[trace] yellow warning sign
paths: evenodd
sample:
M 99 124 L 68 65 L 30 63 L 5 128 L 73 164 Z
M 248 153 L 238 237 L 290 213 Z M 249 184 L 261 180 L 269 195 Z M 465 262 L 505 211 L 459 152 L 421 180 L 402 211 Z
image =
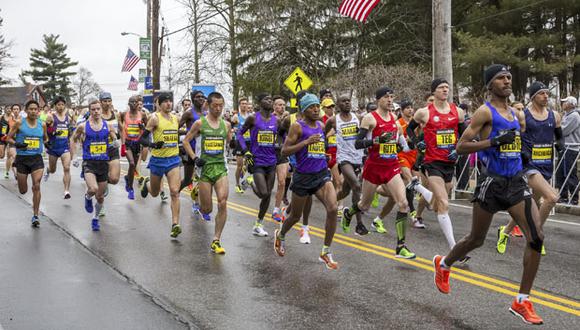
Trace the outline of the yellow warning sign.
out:
M 284 82 L 285 86 L 291 90 L 295 95 L 302 90 L 306 90 L 312 86 L 312 81 L 304 72 L 300 67 L 296 67 L 296 68 L 289 76 Z

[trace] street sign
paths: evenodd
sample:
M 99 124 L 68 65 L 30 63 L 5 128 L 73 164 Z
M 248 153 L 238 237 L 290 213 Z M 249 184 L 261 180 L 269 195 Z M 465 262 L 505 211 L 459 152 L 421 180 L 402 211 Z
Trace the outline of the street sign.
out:
M 147 70 L 145 69 L 139 69 L 139 77 L 138 79 L 140 83 L 143 83 L 145 80 L 145 78 L 147 74 Z
M 143 95 L 143 106 L 150 112 L 152 112 L 154 107 L 153 106 L 153 94 Z
M 151 39 L 149 38 L 140 38 L 139 40 L 140 58 L 146 60 L 150 60 L 151 58 Z
M 295 98 L 290 98 L 290 106 L 291 108 L 295 108 L 299 107 L 297 105 L 297 99 Z
M 144 90 L 153 90 L 152 76 L 146 76 L 144 79 Z
M 295 69 L 284 82 L 285 86 L 292 91 L 295 95 L 302 90 L 306 90 L 312 86 L 312 81 L 300 67 L 296 67 Z

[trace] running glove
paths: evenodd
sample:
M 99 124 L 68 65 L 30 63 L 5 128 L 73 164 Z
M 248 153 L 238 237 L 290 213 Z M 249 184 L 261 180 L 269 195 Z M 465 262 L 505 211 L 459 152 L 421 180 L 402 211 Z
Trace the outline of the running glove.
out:
M 244 154 L 244 158 L 248 166 L 253 166 L 254 164 L 254 156 L 250 151 L 246 151 Z
M 164 141 L 156 141 L 158 142 L 150 143 L 149 146 L 150 148 L 157 149 L 161 149 L 164 145 Z
M 17 142 L 13 145 L 18 149 L 26 149 L 28 145 L 29 144 L 21 142 Z
M 503 133 L 491 139 L 490 142 L 491 146 L 495 146 L 493 147 L 514 143 L 516 135 L 516 133 L 515 128 L 511 130 Z
M 205 160 L 200 158 L 201 157 L 196 157 L 194 160 L 194 165 L 199 168 L 203 167 L 204 166 L 206 162 Z

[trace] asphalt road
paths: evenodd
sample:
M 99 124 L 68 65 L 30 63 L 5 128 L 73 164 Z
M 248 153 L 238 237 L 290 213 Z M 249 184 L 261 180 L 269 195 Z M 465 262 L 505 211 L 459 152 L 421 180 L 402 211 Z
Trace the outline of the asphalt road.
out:
M 10 224 L 2 230 L 2 241 L 24 241 L 41 249 L 51 233 L 59 234 L 52 238 L 71 246 L 68 250 L 93 257 L 93 267 L 62 258 L 64 264 L 74 263 L 77 271 L 96 269 L 110 278 L 107 282 L 122 287 L 116 291 L 99 290 L 99 294 L 122 306 L 129 304 L 115 298 L 117 293 L 128 290 L 141 296 L 142 304 L 132 308 L 151 317 L 163 311 L 172 321 L 177 317 L 193 328 L 264 329 L 316 328 L 327 329 L 377 328 L 434 329 L 502 329 L 520 328 L 525 325 L 507 311 L 516 293 L 522 269 L 523 238 L 511 239 L 506 255 L 498 255 L 495 251 L 496 228 L 509 220 L 506 215 L 498 214 L 482 248 L 471 253 L 472 260 L 464 268 L 454 268 L 451 295 L 441 295 L 434 286 L 431 262 L 433 255 L 447 253 L 447 245 L 433 213 L 425 213 L 427 230 L 409 228 L 407 235 L 408 245 L 419 257 L 415 260 L 394 259 L 395 234 L 394 221 L 388 221 L 388 234 L 373 233 L 363 237 L 338 231 L 331 249 L 340 266 L 340 271 L 328 271 L 317 259 L 322 243 L 324 219 L 322 206 L 315 201 L 311 217 L 312 245 L 299 244 L 297 230 L 287 236 L 287 252 L 284 258 L 278 257 L 272 249 L 273 237 L 260 238 L 250 235 L 257 212 L 258 199 L 248 190 L 243 196 L 230 192 L 228 220 L 221 243 L 227 251 L 225 256 L 214 255 L 209 250 L 214 223 L 191 219 L 191 202 L 186 192 L 182 195 L 181 216 L 183 232 L 177 240 L 170 239 L 170 205 L 154 198 L 128 200 L 122 184 L 112 187 L 105 203 L 107 214 L 101 221 L 101 232 L 95 233 L 90 230 L 90 217 L 83 209 L 84 184 L 78 177 L 78 169 L 73 169 L 72 200 L 62 200 L 61 175 L 53 175 L 43 186 L 41 229 L 30 229 L 30 208 L 21 201 L 30 202 L 31 194 L 24 195 L 19 203 L 14 202 L 17 191 L 14 180 L 0 179 L 2 219 L 8 204 Z M 576 217 L 557 215 L 545 226 L 547 255 L 543 258 L 532 295 L 536 309 L 549 329 L 580 329 L 580 220 Z M 457 240 L 468 232 L 471 224 L 471 211 L 468 203 L 457 201 L 450 212 Z M 14 272 L 14 266 L 34 252 L 26 249 L 2 250 L 4 273 Z M 82 307 L 83 299 L 72 308 L 62 296 L 50 305 L 37 307 L 54 313 L 53 324 L 59 325 L 59 315 Z M 41 279 L 48 272 L 65 272 L 65 266 L 35 264 L 35 271 Z M 13 302 L 2 301 L 0 305 L 0 323 L 7 329 L 12 328 L 5 309 Z M 10 279 L 0 285 L 27 291 L 27 281 Z M 123 307 L 111 305 L 102 314 L 112 319 L 124 313 Z M 276 225 L 269 218 L 264 227 L 272 235 Z M 378 210 L 374 209 L 363 217 L 367 226 Z M 36 283 L 35 292 L 52 284 L 46 281 Z M 394 212 L 387 219 L 394 220 Z M 147 309 L 156 308 L 155 314 Z

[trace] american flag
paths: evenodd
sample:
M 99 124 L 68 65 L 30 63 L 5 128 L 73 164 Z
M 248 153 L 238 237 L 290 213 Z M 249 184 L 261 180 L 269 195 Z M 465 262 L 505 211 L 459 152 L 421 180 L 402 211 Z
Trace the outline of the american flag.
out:
M 122 71 L 120 72 L 130 72 L 139 61 L 141 59 L 129 48 L 122 67 Z
M 128 86 L 128 90 L 137 91 L 138 89 L 138 81 L 135 77 L 131 76 L 130 81 Z
M 380 0 L 343 0 L 339 8 L 339 13 L 345 16 L 350 17 L 360 22 L 365 22 L 370 13 Z

